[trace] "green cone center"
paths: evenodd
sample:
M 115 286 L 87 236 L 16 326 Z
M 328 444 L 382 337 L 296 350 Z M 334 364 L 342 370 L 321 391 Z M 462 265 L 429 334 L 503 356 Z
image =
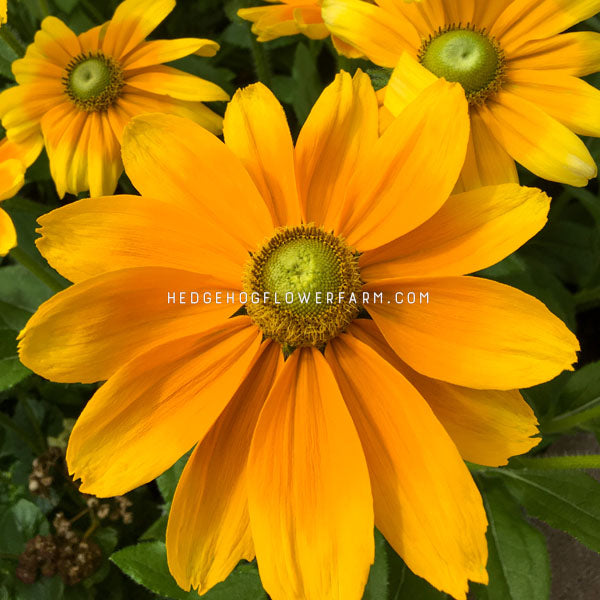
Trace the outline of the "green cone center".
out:
M 89 58 L 75 66 L 70 75 L 70 84 L 73 91 L 80 99 L 85 100 L 97 97 L 105 91 L 111 82 L 111 69 L 108 63 L 98 58 Z
M 246 267 L 243 290 L 248 294 L 247 313 L 262 330 L 265 335 L 288 347 L 309 346 L 321 346 L 336 335 L 356 317 L 360 309 L 361 283 L 357 256 L 341 239 L 319 228 L 311 225 L 280 229 L 258 252 L 254 253 Z
M 439 77 L 443 77 L 448 81 L 460 83 L 467 94 L 482 91 L 494 82 L 502 65 L 502 60 L 497 46 L 486 34 L 470 29 L 454 29 L 440 34 L 429 41 L 422 51 L 421 58 L 422 64 L 433 73 Z
M 322 300 L 327 300 L 327 293 L 336 294 L 339 290 L 340 284 L 339 263 L 336 254 L 332 248 L 315 239 L 296 239 L 288 242 L 276 249 L 268 258 L 263 269 L 263 284 L 266 291 L 284 301 L 288 309 L 300 315 L 317 314 L 325 308 L 326 304 L 316 302 L 320 295 Z
M 93 54 L 83 54 L 73 59 L 71 63 L 67 66 L 65 76 L 63 80 L 65 91 L 73 103 L 82 110 L 89 112 L 104 111 L 111 107 L 119 97 L 124 84 L 122 69 L 118 63 L 101 52 Z

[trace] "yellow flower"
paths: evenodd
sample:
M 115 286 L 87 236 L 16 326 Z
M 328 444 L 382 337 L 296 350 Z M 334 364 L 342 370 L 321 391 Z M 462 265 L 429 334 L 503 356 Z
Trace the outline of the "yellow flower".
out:
M 3 24 L 7 22 L 7 0 L 0 0 L 0 24 Z
M 227 94 L 217 85 L 176 69 L 161 64 L 192 54 L 213 56 L 219 45 L 209 40 L 192 38 L 171 40 L 144 41 L 175 6 L 175 0 L 125 0 L 117 8 L 111 21 L 77 36 L 59 19 L 47 16 L 23 58 L 14 62 L 12 68 L 18 84 L 0 94 L 0 117 L 10 140 L 19 143 L 43 133 L 53 178 L 60 198 L 67 192 L 75 194 L 89 189 L 93 196 L 113 193 L 122 170 L 120 150 L 123 128 L 131 117 L 143 113 L 157 112 L 177 114 L 191 119 L 215 133 L 221 130 L 223 119 L 200 102 L 228 100 Z
M 441 77 L 462 83 L 470 103 L 471 137 L 460 189 L 469 189 L 483 185 L 518 181 L 515 160 L 539 177 L 581 187 L 597 174 L 597 168 L 588 150 L 576 134 L 600 136 L 600 91 L 578 78 L 600 70 L 600 34 L 589 32 L 560 33 L 600 11 L 600 0 L 500 0 L 496 1 L 452 0 L 430 0 L 419 5 L 406 5 L 399 0 L 377 0 L 377 6 L 357 0 L 323 0 L 323 17 L 332 34 L 353 45 L 379 66 L 395 68 L 385 98 L 385 107 L 395 115 L 422 90 Z
M 274 600 L 360 600 L 373 556 L 373 525 L 377 526 L 413 571 L 460 600 L 465 600 L 469 580 L 486 583 L 486 519 L 480 496 L 462 459 L 495 466 L 537 444 L 535 416 L 516 390 L 548 380 L 576 361 L 577 340 L 541 302 L 511 287 L 466 274 L 500 261 L 540 230 L 546 219 L 550 199 L 539 190 L 506 184 L 450 196 L 464 160 L 468 138 L 468 106 L 460 86 L 441 81 L 429 87 L 378 137 L 378 104 L 368 76 L 359 71 L 354 78 L 342 72 L 318 99 L 294 147 L 282 107 L 269 90 L 259 83 L 236 93 L 224 116 L 225 143 L 198 126 L 170 114 L 135 117 L 124 132 L 123 153 L 126 172 L 141 195 L 84 199 L 42 216 L 39 250 L 74 285 L 43 304 L 20 335 L 21 361 L 44 377 L 61 382 L 106 382 L 88 403 L 73 430 L 66 455 L 70 472 L 82 480 L 82 491 L 100 496 L 119 495 L 156 477 L 196 444 L 174 496 L 167 534 L 169 568 L 180 586 L 204 592 L 227 576 L 239 560 L 257 558 L 264 587 Z M 419 305 L 391 301 L 411 294 L 428 299 Z M 331 293 L 338 301 L 319 305 L 315 292 Z M 298 301 L 298 293 L 314 291 L 307 302 Z M 364 303 L 376 293 L 389 301 Z
M 271 6 L 263 6 L 239 9 L 238 16 L 253 23 L 252 32 L 258 36 L 258 41 L 265 42 L 284 36 L 296 35 L 301 33 L 312 39 L 325 39 L 331 34 L 323 22 L 321 14 L 321 7 L 323 0 L 264 0 L 271 3 Z M 362 53 L 358 51 L 335 36 L 332 36 L 332 41 L 338 52 L 351 58 L 361 57 Z M 402 0 L 410 3 L 414 0 Z
M 39 154 L 42 145 L 40 137 L 31 139 L 25 144 L 17 144 L 9 141 L 4 137 L 0 142 L 0 202 L 14 196 L 24 184 L 24 176 L 26 168 L 31 165 Z M 17 238 L 14 226 L 8 214 L 0 207 L 0 257 L 6 255 L 17 243 Z

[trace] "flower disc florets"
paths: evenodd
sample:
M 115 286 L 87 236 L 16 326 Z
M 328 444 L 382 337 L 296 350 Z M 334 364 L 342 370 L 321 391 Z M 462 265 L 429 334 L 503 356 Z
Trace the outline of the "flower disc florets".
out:
M 96 53 L 83 54 L 73 59 L 66 69 L 66 74 L 63 80 L 66 92 L 73 103 L 82 110 L 89 112 L 93 112 L 106 110 L 112 106 L 118 98 L 124 85 L 122 69 L 119 64 L 109 57 L 105 56 L 101 51 Z
M 361 282 L 357 255 L 338 237 L 312 225 L 281 229 L 250 259 L 246 267 L 243 290 L 248 294 L 247 313 L 261 329 L 265 335 L 288 347 L 321 346 L 341 332 L 360 312 Z
M 479 30 L 469 25 L 463 27 L 459 24 L 446 27 L 424 41 L 419 51 L 419 60 L 426 68 L 439 77 L 443 77 L 448 81 L 460 83 L 464 89 L 470 104 L 479 105 L 499 90 L 504 79 L 505 69 L 505 60 L 504 53 L 497 41 L 483 30 Z

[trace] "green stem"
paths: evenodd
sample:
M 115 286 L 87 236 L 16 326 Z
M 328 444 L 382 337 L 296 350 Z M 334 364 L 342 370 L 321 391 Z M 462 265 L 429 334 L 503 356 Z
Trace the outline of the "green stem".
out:
M 257 78 L 261 82 L 266 86 L 270 88 L 272 83 L 272 71 L 269 58 L 268 53 L 264 46 L 264 43 L 258 42 L 255 35 L 251 33 L 252 47 L 252 52 L 254 61 L 254 65 Z
M 65 287 L 54 277 L 19 247 L 16 247 L 11 250 L 10 255 L 18 262 L 25 267 L 52 290 L 56 292 L 62 291 Z M 0 32 L 4 29 L 0 28 Z
M 16 53 L 18 57 L 24 56 L 26 48 L 25 47 L 12 31 L 8 25 L 5 24 L 0 27 L 0 38 L 4 40 L 9 47 Z
M 584 469 L 600 469 L 600 455 L 594 455 L 563 456 L 541 457 L 531 457 L 515 458 L 511 460 L 511 467 L 516 468 L 523 468 L 539 470 L 561 470 Z
M 79 2 L 85 9 L 92 18 L 99 23 L 103 23 L 106 19 L 98 10 L 89 0 L 79 0 Z
M 587 422 L 600 418 L 600 397 L 598 397 L 579 408 L 554 418 L 543 424 L 541 428 L 544 434 L 548 434 L 559 433 L 571 430 Z
M 40 9 L 43 18 L 47 17 L 50 13 L 48 2 L 47 0 L 39 0 Z
M 22 439 L 23 442 L 31 449 L 33 453 L 37 455 L 39 450 L 36 445 L 29 437 L 27 433 L 17 425 L 8 416 L 1 412 L 0 413 L 0 424 L 11 430 Z
M 24 394 L 20 394 L 18 400 L 22 405 L 35 433 L 37 439 L 37 443 L 39 447 L 38 452 L 40 454 L 44 453 L 47 449 L 47 443 L 42 431 L 38 420 L 27 398 Z

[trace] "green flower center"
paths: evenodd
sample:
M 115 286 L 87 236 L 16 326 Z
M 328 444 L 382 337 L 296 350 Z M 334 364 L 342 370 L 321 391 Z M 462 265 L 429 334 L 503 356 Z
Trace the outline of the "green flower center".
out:
M 453 25 L 437 33 L 424 41 L 419 53 L 419 60 L 426 68 L 439 77 L 443 77 L 448 81 L 460 83 L 464 89 L 470 104 L 481 104 L 491 95 L 500 89 L 505 69 L 504 53 L 494 38 L 490 37 L 484 32 L 469 27 L 465 28 L 457 27 Z
M 124 82 L 121 68 L 116 62 L 99 51 L 95 54 L 80 55 L 71 61 L 66 70 L 66 74 L 63 80 L 66 92 L 73 103 L 79 108 L 88 112 L 93 112 L 106 110 L 113 105 L 120 95 Z
M 311 225 L 280 229 L 247 263 L 244 281 L 244 291 L 248 294 L 247 313 L 261 329 L 265 335 L 288 347 L 311 346 L 321 346 L 341 332 L 360 313 L 361 283 L 357 255 L 345 245 L 342 239 Z

